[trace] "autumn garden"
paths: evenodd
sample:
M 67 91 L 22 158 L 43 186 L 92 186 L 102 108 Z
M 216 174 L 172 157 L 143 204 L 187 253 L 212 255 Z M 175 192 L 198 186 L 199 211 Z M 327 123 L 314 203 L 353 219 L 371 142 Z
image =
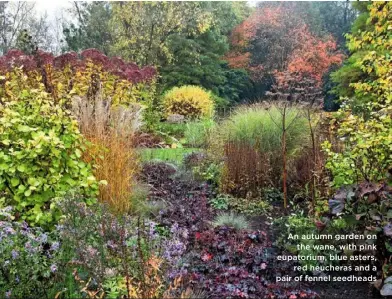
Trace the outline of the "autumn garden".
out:
M 0 2 L 0 293 L 0 298 L 190 298 L 288 298 L 376 298 L 392 294 L 392 194 L 392 2 L 198 2 L 74 2 L 68 10 L 71 20 L 63 23 L 57 41 L 49 40 L 44 22 L 29 14 L 27 2 Z M 354 235 L 377 235 L 367 244 L 376 246 L 376 250 L 364 252 L 345 252 L 348 256 L 371 255 L 376 257 L 337 262 L 329 259 L 330 254 L 340 254 L 338 247 L 327 253 L 301 250 L 289 235 Z M 303 275 L 323 276 L 325 266 L 372 265 L 377 281 L 349 283 L 277 282 L 276 277 L 295 275 L 292 267 L 311 264 L 322 269 L 317 273 L 302 271 Z M 278 261 L 277 255 L 310 255 L 325 255 L 325 261 Z M 327 242 L 321 238 L 300 242 L 323 245 Z

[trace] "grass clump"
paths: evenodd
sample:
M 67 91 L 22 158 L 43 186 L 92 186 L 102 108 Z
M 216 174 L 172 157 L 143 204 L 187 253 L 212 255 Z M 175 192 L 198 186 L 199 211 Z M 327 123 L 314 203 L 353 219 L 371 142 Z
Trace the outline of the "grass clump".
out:
M 187 122 L 186 127 L 184 134 L 185 139 L 187 144 L 192 147 L 198 147 L 196 148 L 205 147 L 208 143 L 208 141 L 213 128 L 214 128 L 215 124 L 215 122 L 211 119 L 202 119 L 204 120 Z
M 80 131 L 89 144 L 86 151 L 83 156 L 84 161 L 95 166 L 93 172 L 94 176 L 100 181 L 105 181 L 106 184 L 100 184 L 98 198 L 101 203 L 108 204 L 113 211 L 119 213 L 128 213 L 131 209 L 131 198 L 133 190 L 136 185 L 136 175 L 139 170 L 139 163 L 133 142 L 135 134 L 142 124 L 141 117 L 141 107 L 136 105 L 118 106 L 112 105 L 111 98 L 104 98 L 102 90 L 98 90 L 91 98 L 74 98 L 72 104 L 72 111 L 78 121 Z
M 233 142 L 239 144 L 244 143 L 251 146 L 261 153 L 267 153 L 272 154 L 276 152 L 280 152 L 282 132 L 282 115 L 279 107 L 273 105 L 269 107 L 265 107 L 262 105 L 253 105 L 239 108 L 227 121 L 223 123 L 222 130 L 222 136 L 226 142 Z M 308 126 L 306 118 L 302 116 L 300 108 L 295 106 L 289 108 L 286 118 L 286 123 L 291 125 L 287 132 L 286 140 L 287 150 L 289 154 L 293 154 L 300 149 L 304 141 L 307 141 L 309 134 Z
M 213 227 L 225 226 L 232 227 L 237 230 L 250 229 L 250 224 L 244 216 L 240 215 L 231 212 L 229 213 L 222 213 L 218 215 L 217 216 L 212 222 Z
M 181 164 L 183 160 L 185 155 L 196 152 L 199 152 L 200 150 L 196 148 L 146 148 L 140 150 L 140 158 L 142 162 L 146 162 L 154 160 L 162 161 L 171 162 L 178 164 Z
M 262 189 L 266 187 L 277 187 L 281 186 L 282 171 L 283 167 L 282 142 L 284 113 L 279 105 L 264 106 L 260 105 L 245 106 L 238 109 L 219 127 L 219 134 L 225 158 L 225 164 L 222 172 L 221 191 L 239 197 L 262 197 Z M 302 148 L 310 143 L 308 124 L 301 108 L 291 105 L 285 112 L 286 141 L 287 157 L 289 162 L 300 153 Z

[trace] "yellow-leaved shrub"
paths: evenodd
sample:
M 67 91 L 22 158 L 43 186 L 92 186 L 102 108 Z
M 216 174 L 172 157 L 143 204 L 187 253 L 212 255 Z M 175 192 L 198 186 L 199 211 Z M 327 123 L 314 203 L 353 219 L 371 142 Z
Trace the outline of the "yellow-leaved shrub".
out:
M 202 88 L 197 86 L 186 85 L 181 87 L 175 87 L 168 91 L 164 96 L 163 101 L 165 109 L 166 115 L 176 114 L 183 115 L 185 118 L 190 119 L 212 117 L 214 110 L 214 104 L 211 92 L 209 92 Z

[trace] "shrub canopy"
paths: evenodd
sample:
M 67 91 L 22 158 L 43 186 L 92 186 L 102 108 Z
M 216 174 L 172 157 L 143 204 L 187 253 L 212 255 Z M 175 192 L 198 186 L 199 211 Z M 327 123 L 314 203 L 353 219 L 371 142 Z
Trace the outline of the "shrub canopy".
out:
M 59 214 L 55 211 L 52 198 L 64 195 L 69 189 L 80 188 L 80 192 L 86 196 L 89 203 L 94 200 L 98 190 L 98 184 L 91 171 L 91 166 L 83 162 L 81 158 L 83 154 L 83 141 L 76 121 L 67 110 L 63 109 L 60 104 L 54 102 L 50 94 L 44 91 L 44 87 L 40 85 L 38 89 L 22 89 L 14 93 L 10 93 L 0 101 L 0 193 L 6 195 L 0 200 L 15 207 L 20 219 L 25 220 L 33 224 L 46 225 L 58 219 Z M 14 75 L 24 82 L 29 79 L 22 76 L 21 71 Z M 7 83 L 13 86 L 17 81 L 11 81 Z
M 187 85 L 180 87 L 175 87 L 169 91 L 164 95 L 164 104 L 167 115 L 174 114 L 179 114 L 191 119 L 199 118 L 204 117 L 212 117 L 214 109 L 214 105 L 211 93 L 207 91 L 200 87 L 196 86 Z

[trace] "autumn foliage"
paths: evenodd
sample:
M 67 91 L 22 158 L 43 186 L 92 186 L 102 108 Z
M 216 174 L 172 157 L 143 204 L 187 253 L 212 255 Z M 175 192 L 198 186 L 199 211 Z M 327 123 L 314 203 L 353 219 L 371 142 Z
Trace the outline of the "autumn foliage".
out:
M 331 36 L 328 36 L 324 39 L 320 39 L 311 34 L 308 28 L 305 26 L 297 30 L 296 35 L 300 41 L 300 46 L 293 51 L 289 57 L 286 70 L 290 73 L 299 75 L 301 77 L 308 77 L 315 80 L 317 84 L 321 84 L 322 78 L 324 74 L 332 64 L 340 64 L 343 60 L 344 56 L 340 53 L 336 53 L 336 43 Z
M 90 98 L 98 88 L 102 88 L 104 98 L 111 98 L 114 104 L 127 104 L 141 101 L 145 99 L 154 88 L 154 84 L 156 75 L 156 71 L 154 67 L 148 66 L 141 68 L 132 62 L 127 62 L 118 57 L 108 57 L 96 49 L 86 49 L 80 53 L 72 52 L 68 52 L 55 57 L 53 54 L 38 49 L 34 54 L 28 55 L 19 50 L 10 50 L 4 56 L 0 56 L 0 74 L 6 76 L 6 80 L 10 80 L 12 76 L 12 71 L 16 68 L 21 68 L 28 77 L 25 88 L 38 88 L 39 84 L 43 84 L 46 92 L 50 93 L 55 100 L 71 98 L 75 96 L 86 96 Z M 10 93 L 13 86 L 5 86 L 5 90 Z
M 234 29 L 231 36 L 232 49 L 226 56 L 229 65 L 234 68 L 244 68 L 248 70 L 255 81 L 261 80 L 269 75 L 273 75 L 277 81 L 281 80 L 280 84 L 284 84 L 284 76 L 281 72 L 286 72 L 300 80 L 304 78 L 315 80 L 316 84 L 320 86 L 322 77 L 331 65 L 341 63 L 343 59 L 343 55 L 337 52 L 337 48 L 335 40 L 330 35 L 320 37 L 311 32 L 306 23 L 299 14 L 293 15 L 291 10 L 295 9 L 295 4 L 290 5 L 273 3 L 275 4 L 266 4 L 256 10 L 253 14 Z

